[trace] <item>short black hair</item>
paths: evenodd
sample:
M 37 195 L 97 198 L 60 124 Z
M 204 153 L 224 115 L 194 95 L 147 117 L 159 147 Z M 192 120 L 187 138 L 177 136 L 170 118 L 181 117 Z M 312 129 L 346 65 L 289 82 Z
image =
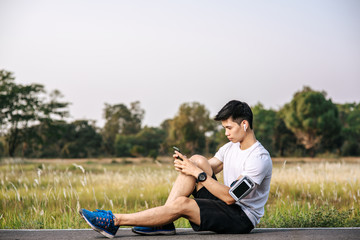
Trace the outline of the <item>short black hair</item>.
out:
M 243 120 L 247 120 L 249 123 L 251 129 L 252 129 L 253 115 L 252 111 L 248 104 L 237 100 L 233 100 L 229 102 L 218 112 L 219 113 L 215 116 L 214 120 L 219 121 L 224 121 L 230 118 L 231 117 L 233 121 L 239 124 L 240 125 Z

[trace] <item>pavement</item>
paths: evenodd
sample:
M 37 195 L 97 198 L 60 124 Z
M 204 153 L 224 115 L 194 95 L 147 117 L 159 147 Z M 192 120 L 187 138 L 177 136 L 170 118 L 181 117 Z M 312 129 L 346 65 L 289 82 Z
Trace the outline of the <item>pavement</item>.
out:
M 115 239 L 122 239 L 143 240 L 147 239 L 154 240 L 163 240 L 167 239 L 176 240 L 181 239 L 192 240 L 227 240 L 240 239 L 248 240 L 252 239 L 267 240 L 303 239 L 316 240 L 318 239 L 325 240 L 353 239 L 360 240 L 360 228 L 286 228 L 259 228 L 255 229 L 249 234 L 218 234 L 211 232 L 195 232 L 189 228 L 177 228 L 177 235 L 167 236 L 142 236 L 134 234 L 129 228 L 120 228 L 116 234 Z M 65 239 L 69 240 L 90 239 L 108 239 L 91 229 L 76 229 L 62 230 L 44 229 L 40 230 L 24 229 L 17 230 L 5 229 L 0 229 L 0 240 L 15 240 L 19 239 L 34 240 L 42 240 L 49 239 L 60 240 Z

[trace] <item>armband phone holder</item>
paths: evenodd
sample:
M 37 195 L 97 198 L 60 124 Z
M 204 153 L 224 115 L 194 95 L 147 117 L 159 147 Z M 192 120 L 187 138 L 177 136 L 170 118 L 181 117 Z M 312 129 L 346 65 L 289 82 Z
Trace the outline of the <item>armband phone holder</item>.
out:
M 255 183 L 247 176 L 244 176 L 243 178 L 239 180 L 230 188 L 229 193 L 235 200 L 236 202 L 247 196 L 255 187 Z

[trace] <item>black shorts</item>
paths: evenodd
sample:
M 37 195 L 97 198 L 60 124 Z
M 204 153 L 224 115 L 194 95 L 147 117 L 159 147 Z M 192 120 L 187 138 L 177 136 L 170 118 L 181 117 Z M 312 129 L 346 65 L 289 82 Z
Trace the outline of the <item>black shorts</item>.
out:
M 198 191 L 194 191 L 193 195 L 200 209 L 200 226 L 197 225 L 191 222 L 190 223 L 192 227 L 195 231 L 213 231 L 217 233 L 227 233 L 231 234 L 242 233 L 249 233 L 254 227 L 252 223 L 244 212 L 241 207 L 235 204 L 228 205 L 224 202 L 216 197 L 212 194 L 204 187 Z M 215 174 L 213 177 L 216 180 Z

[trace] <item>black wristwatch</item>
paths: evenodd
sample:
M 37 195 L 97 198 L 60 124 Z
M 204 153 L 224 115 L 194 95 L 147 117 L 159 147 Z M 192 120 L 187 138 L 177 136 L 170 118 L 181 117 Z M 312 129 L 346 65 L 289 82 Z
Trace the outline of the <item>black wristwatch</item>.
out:
M 207 178 L 207 174 L 204 172 L 203 172 L 199 174 L 197 180 L 199 182 L 204 182 Z

